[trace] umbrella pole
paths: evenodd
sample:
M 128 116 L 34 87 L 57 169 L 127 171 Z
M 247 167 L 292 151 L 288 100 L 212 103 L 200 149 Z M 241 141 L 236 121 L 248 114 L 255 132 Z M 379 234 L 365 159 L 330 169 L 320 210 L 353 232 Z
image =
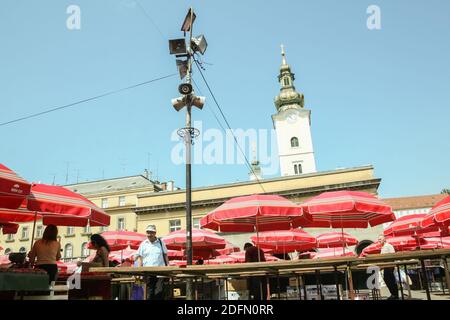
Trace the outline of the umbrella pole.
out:
M 37 219 L 37 211 L 35 211 L 35 214 L 33 224 L 32 236 L 31 239 L 30 252 L 32 251 L 34 240 L 35 231 Z
M 341 232 L 342 240 L 343 254 L 345 257 L 345 245 L 344 236 L 343 227 L 341 224 Z

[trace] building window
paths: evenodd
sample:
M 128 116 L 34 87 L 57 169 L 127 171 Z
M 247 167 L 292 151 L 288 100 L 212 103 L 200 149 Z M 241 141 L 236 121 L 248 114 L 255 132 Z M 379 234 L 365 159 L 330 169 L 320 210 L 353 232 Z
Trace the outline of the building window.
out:
M 4 253 L 6 255 L 8 255 L 11 251 L 11 249 L 9 248 L 7 248 Z
M 101 200 L 101 204 L 102 208 L 108 208 L 108 199 L 106 198 L 102 198 Z
M 106 226 L 102 226 L 101 228 L 101 232 L 105 232 L 108 231 L 108 227 Z
M 74 227 L 67 227 L 67 235 L 73 235 L 74 233 Z
M 302 165 L 300 164 L 294 164 L 294 174 L 297 175 L 302 174 Z
M 26 252 L 26 248 L 25 247 L 21 247 L 19 250 L 20 253 L 25 253 Z
M 284 78 L 284 84 L 285 86 L 289 86 L 290 84 L 289 78 Z
M 177 219 L 173 220 L 169 220 L 169 231 L 172 232 L 176 231 L 181 230 L 181 221 L 180 219 Z
M 29 234 L 28 229 L 29 231 L 28 227 L 23 227 L 22 230 L 21 239 L 28 239 Z
M 36 231 L 36 238 L 42 238 L 43 234 L 43 226 L 37 226 Z
M 295 147 L 299 147 L 299 141 L 297 137 L 292 137 L 291 140 L 291 147 L 293 148 Z
M 125 206 L 125 196 L 120 196 L 119 199 L 119 206 Z
M 117 230 L 120 231 L 124 231 L 125 229 L 125 218 L 121 217 L 122 218 L 118 218 L 117 223 Z
M 73 248 L 72 244 L 66 244 L 64 252 L 64 257 L 67 258 L 72 258 L 73 256 Z
M 8 234 L 7 237 L 7 241 L 14 241 L 14 234 Z
M 200 229 L 200 218 L 193 218 L 193 223 L 192 227 L 196 229 Z
M 88 243 L 86 242 L 82 244 L 81 251 L 81 255 L 82 257 L 86 257 L 90 255 L 89 254 Z

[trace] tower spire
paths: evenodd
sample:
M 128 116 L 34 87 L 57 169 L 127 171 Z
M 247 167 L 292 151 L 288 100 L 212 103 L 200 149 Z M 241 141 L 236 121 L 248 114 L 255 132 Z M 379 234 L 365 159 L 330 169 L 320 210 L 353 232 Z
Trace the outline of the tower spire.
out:
M 287 65 L 286 58 L 286 56 L 284 46 L 285 45 L 281 44 L 281 49 L 282 61 L 282 65 Z
M 304 108 L 304 95 L 296 91 L 294 84 L 295 74 L 291 72 L 291 67 L 287 64 L 285 48 L 283 44 L 281 44 L 281 50 L 282 62 L 278 79 L 281 87 L 279 95 L 275 97 L 275 106 L 279 112 L 285 109 L 290 108 Z

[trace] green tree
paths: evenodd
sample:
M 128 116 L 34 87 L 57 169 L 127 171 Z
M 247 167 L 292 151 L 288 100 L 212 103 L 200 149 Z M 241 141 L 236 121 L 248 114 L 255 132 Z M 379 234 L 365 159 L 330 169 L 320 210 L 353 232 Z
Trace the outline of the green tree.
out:
M 441 194 L 446 194 L 450 195 L 450 189 L 444 188 L 441 192 Z

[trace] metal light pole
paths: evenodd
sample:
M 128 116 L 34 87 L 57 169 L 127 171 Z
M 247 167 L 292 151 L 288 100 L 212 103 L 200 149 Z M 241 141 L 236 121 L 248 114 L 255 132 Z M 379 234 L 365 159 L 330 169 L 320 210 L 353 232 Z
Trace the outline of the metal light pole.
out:
M 179 68 L 181 80 L 186 76 L 186 81 L 179 86 L 179 91 L 183 96 L 172 100 L 172 104 L 178 112 L 185 106 L 187 110 L 186 117 L 186 127 L 178 130 L 178 135 L 184 139 L 186 150 L 186 245 L 187 265 L 192 265 L 193 261 L 192 240 L 192 208 L 191 187 L 192 183 L 191 174 L 191 151 L 194 139 L 199 135 L 199 131 L 192 127 L 191 119 L 192 107 L 203 108 L 205 98 L 195 96 L 192 87 L 192 60 L 195 52 L 200 52 L 202 55 L 206 49 L 207 44 L 203 36 L 197 38 L 193 38 L 193 23 L 196 17 L 192 8 L 190 8 L 181 28 L 184 33 L 189 32 L 189 45 L 186 49 L 186 44 L 185 39 L 177 39 L 169 41 L 169 46 L 172 54 L 176 54 L 179 57 L 186 57 L 186 60 L 177 60 L 177 65 Z M 194 297 L 193 283 L 192 279 L 188 279 L 186 289 L 186 298 L 191 301 Z

